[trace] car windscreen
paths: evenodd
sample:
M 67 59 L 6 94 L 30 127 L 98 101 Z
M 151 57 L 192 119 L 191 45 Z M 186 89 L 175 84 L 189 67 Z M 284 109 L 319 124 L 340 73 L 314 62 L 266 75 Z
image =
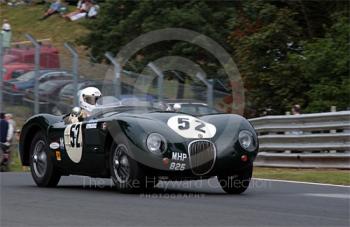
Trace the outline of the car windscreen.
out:
M 69 81 L 61 80 L 63 81 L 59 80 L 51 80 L 40 84 L 39 87 L 39 91 L 41 91 L 45 92 L 53 90 L 57 88 L 57 86 L 59 86 L 67 83 Z
M 218 113 L 219 112 L 214 109 L 204 105 L 188 104 L 182 104 L 181 106 L 181 110 L 179 111 L 186 113 L 194 115 L 202 115 Z
M 28 81 L 34 78 L 35 76 L 35 71 L 32 71 L 28 72 L 22 75 L 15 80 L 22 81 Z
M 71 83 L 69 84 L 68 84 L 62 88 L 59 95 L 62 96 L 60 95 L 65 95 L 65 96 L 69 95 L 73 95 L 74 89 L 74 85 L 75 84 Z
M 199 115 L 213 114 L 218 113 L 218 111 L 212 108 L 205 106 L 198 106 L 197 110 Z
M 119 106 L 121 105 L 121 101 L 115 97 L 113 96 L 105 96 L 103 97 L 98 99 L 96 105 L 99 106 Z

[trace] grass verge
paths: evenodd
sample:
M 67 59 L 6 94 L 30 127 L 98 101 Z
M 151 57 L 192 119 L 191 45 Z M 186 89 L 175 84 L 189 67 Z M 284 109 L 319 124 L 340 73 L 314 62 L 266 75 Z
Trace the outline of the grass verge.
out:
M 59 14 L 55 14 L 43 21 L 39 20 L 47 9 L 48 5 L 24 5 L 15 7 L 11 7 L 4 5 L 0 5 L 0 17 L 1 21 L 5 18 L 9 20 L 12 30 L 12 42 L 27 41 L 24 35 L 26 33 L 32 34 L 35 38 L 40 39 L 44 39 L 48 38 L 52 40 L 52 43 L 63 51 L 63 42 L 74 42 L 75 40 L 88 32 L 86 28 L 82 25 L 83 21 L 70 22 L 62 18 Z M 72 10 L 76 7 L 70 5 L 68 9 Z
M 303 169 L 281 168 L 271 168 L 255 167 L 254 170 L 253 177 L 257 178 L 276 179 L 284 180 L 301 181 L 319 183 L 323 183 L 345 185 L 350 185 L 350 170 L 322 169 Z

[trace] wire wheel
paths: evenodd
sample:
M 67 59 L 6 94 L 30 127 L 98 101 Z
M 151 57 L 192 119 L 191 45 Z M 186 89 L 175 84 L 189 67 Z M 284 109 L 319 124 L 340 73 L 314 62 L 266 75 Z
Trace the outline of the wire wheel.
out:
M 113 170 L 117 180 L 120 183 L 125 183 L 129 180 L 130 176 L 130 165 L 129 160 L 127 154 L 127 148 L 125 145 L 121 144 L 120 146 L 119 144 L 115 150 L 113 157 Z
M 43 140 L 39 140 L 35 145 L 33 154 L 32 158 L 34 171 L 37 177 L 42 178 L 45 174 L 47 170 L 47 155 L 45 149 L 46 145 L 44 141 Z

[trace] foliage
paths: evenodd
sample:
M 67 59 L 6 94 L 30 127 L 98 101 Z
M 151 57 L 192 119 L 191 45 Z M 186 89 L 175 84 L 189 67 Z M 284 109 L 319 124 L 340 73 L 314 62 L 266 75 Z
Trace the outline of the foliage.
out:
M 184 28 L 192 30 L 208 36 L 227 48 L 231 48 L 226 44 L 226 38 L 229 33 L 227 22 L 234 10 L 230 4 L 225 2 L 218 4 L 214 2 L 194 1 L 142 1 L 138 2 L 130 1 L 124 1 L 108 0 L 102 5 L 101 14 L 97 19 L 86 24 L 86 25 L 92 32 L 80 42 L 91 48 L 92 55 L 96 56 L 99 60 L 103 59 L 103 55 L 107 50 L 116 53 L 125 45 L 142 34 L 159 29 L 168 28 Z M 142 50 L 133 57 L 138 56 L 138 60 L 133 59 L 134 66 L 141 65 L 135 69 L 140 71 L 145 64 L 152 60 L 165 56 L 179 56 L 186 57 L 206 68 L 208 74 L 212 74 L 216 72 L 216 60 L 205 51 L 198 47 L 185 42 L 175 41 L 164 41 L 148 47 Z
M 306 1 L 302 0 L 294 1 L 255 1 L 251 0 L 239 1 L 224 1 L 220 2 L 210 1 L 147 1 L 107 0 L 101 7 L 101 12 L 98 19 L 86 22 L 86 26 L 91 32 L 79 41 L 90 48 L 91 53 L 102 61 L 104 52 L 109 51 L 116 53 L 125 45 L 138 36 L 147 32 L 163 28 L 176 27 L 191 29 L 212 38 L 231 53 L 243 77 L 246 91 L 247 103 L 246 113 L 248 117 L 258 116 L 269 110 L 269 114 L 282 114 L 290 109 L 291 105 L 296 103 L 301 104 L 304 112 L 328 111 L 331 105 L 338 106 L 338 111 L 349 107 L 349 70 L 349 29 L 349 1 Z M 131 61 L 134 70 L 140 70 L 149 62 L 163 56 L 180 56 L 185 57 L 199 64 L 211 78 L 219 78 L 222 74 L 221 67 L 211 55 L 199 47 L 183 42 L 168 41 L 149 46 L 137 53 Z
M 247 99 L 251 104 L 250 115 L 256 115 L 255 111 L 261 113 L 267 109 L 271 109 L 273 113 L 281 113 L 290 103 L 290 99 L 300 92 L 304 89 L 302 81 L 304 79 L 295 73 L 296 69 L 294 65 L 289 64 L 287 56 L 289 52 L 299 52 L 300 47 L 297 44 L 302 31 L 294 19 L 296 13 L 286 8 L 280 8 L 267 2 L 244 2 L 239 14 L 235 18 L 233 26 L 233 31 L 230 36 L 230 44 L 235 47 L 235 58 L 238 63 L 239 69 L 244 79 L 247 91 Z
M 349 68 L 350 64 L 349 53 L 350 48 L 349 43 L 350 25 L 347 17 L 336 15 L 334 25 L 327 31 L 324 38 L 317 38 L 304 43 L 304 47 L 303 56 L 292 56 L 291 58 L 295 64 L 299 65 L 301 72 L 305 78 L 305 83 L 309 84 L 310 89 L 306 91 L 307 99 L 308 102 L 306 108 L 306 112 L 316 112 L 329 111 L 329 106 L 336 105 L 338 109 L 343 110 L 350 107 L 350 85 Z

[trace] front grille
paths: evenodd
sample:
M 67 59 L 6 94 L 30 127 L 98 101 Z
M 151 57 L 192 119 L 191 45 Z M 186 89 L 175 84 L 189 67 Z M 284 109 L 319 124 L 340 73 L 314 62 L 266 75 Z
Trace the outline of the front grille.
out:
M 208 173 L 213 167 L 215 162 L 216 156 L 216 150 L 215 146 L 212 142 L 205 140 L 197 140 L 192 142 L 191 142 L 188 149 L 190 165 L 193 173 L 197 175 L 202 175 Z

